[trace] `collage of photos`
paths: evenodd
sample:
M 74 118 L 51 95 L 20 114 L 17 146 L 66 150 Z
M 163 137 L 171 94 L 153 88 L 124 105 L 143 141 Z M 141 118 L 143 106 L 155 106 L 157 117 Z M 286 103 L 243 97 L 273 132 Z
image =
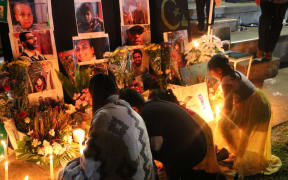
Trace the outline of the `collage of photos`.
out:
M 80 35 L 86 33 L 100 33 L 104 34 L 104 24 L 102 8 L 101 0 L 84 0 L 86 1 L 80 0 L 75 0 L 75 12 L 76 22 L 79 36 Z
M 14 59 L 26 61 L 31 63 L 28 68 L 29 80 L 28 98 L 31 103 L 37 103 L 39 98 L 63 98 L 62 86 L 55 72 L 59 71 L 54 34 L 54 29 L 52 17 L 51 0 L 8 0 L 8 22 L 10 31 L 9 35 Z
M 120 2 L 121 23 L 121 27 L 122 45 L 132 46 L 139 45 L 144 45 L 151 42 L 150 20 L 149 1 L 150 0 L 119 0 Z
M 168 32 L 163 33 L 163 36 L 164 42 L 171 44 L 170 56 L 171 58 L 170 68 L 172 73 L 173 79 L 181 79 L 181 75 L 180 70 L 186 66 L 186 63 L 184 55 L 185 52 L 187 47 L 188 47 L 188 37 L 187 30 L 178 30 L 180 31 Z

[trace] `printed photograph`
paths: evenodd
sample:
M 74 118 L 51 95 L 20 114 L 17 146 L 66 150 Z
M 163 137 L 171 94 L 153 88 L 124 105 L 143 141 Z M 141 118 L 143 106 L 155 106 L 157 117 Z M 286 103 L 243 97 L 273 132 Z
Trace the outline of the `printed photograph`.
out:
M 149 0 L 120 0 L 121 13 L 122 25 L 145 24 L 150 24 L 149 2 Z
M 47 0 L 9 0 L 11 21 L 13 32 L 34 31 L 36 30 L 49 29 L 49 20 L 48 5 Z
M 109 40 L 109 38 L 107 34 L 103 37 L 73 37 L 74 53 L 74 55 L 75 63 L 79 65 L 83 65 L 99 63 L 103 61 L 103 54 L 108 51 L 110 51 Z
M 96 0 L 92 1 L 84 1 L 86 2 L 80 1 L 82 2 L 76 1 L 75 4 L 75 10 L 76 20 L 78 31 L 78 33 L 82 33 L 99 32 L 104 32 L 104 23 L 102 9 L 102 5 L 100 0 Z
M 12 48 L 14 58 L 19 59 L 31 61 L 39 61 L 58 58 L 57 57 L 56 53 L 56 49 L 54 41 L 54 37 L 52 31 L 48 30 L 44 30 L 40 31 L 30 31 L 18 33 L 10 33 L 10 40 Z
M 33 102 L 37 102 L 40 97 L 44 98 L 49 97 L 56 99 L 59 98 L 63 98 L 63 94 L 61 82 L 58 79 L 56 72 L 56 70 L 59 70 L 58 65 L 57 59 L 53 60 L 52 60 L 32 62 L 28 69 L 28 74 L 29 74 L 28 78 L 29 84 L 28 88 L 29 96 L 28 94 L 29 101 Z
M 122 41 L 122 45 L 134 46 L 139 45 L 144 45 L 151 42 L 151 35 L 150 26 L 148 25 L 134 25 L 130 26 L 122 26 L 121 29 Z
M 181 79 L 181 75 L 180 70 L 186 66 L 186 63 L 184 55 L 185 51 L 185 47 L 186 49 L 188 45 L 188 39 L 187 30 L 182 30 L 178 31 L 172 32 L 167 32 L 163 33 L 163 36 L 164 42 L 171 44 L 170 55 L 171 60 L 170 67 L 173 78 L 179 81 Z
M 132 68 L 135 77 L 143 74 L 149 71 L 149 58 L 145 53 L 143 49 L 137 48 L 131 50 L 132 64 Z

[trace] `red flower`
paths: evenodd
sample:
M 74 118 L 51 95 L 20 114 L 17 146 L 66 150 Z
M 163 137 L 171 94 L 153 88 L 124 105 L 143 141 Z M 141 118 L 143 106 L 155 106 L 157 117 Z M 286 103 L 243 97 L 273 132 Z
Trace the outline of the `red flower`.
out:
M 28 113 L 26 111 L 22 111 L 18 113 L 17 116 L 18 119 L 23 119 L 27 117 Z
M 7 92 L 11 89 L 10 86 L 4 86 L 3 89 L 6 93 Z

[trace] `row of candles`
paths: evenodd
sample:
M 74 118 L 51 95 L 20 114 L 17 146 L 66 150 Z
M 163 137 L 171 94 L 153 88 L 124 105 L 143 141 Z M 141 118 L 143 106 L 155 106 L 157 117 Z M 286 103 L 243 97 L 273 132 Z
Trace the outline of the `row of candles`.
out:
M 78 129 L 73 131 L 73 136 L 76 142 L 79 142 L 79 147 L 80 155 L 84 154 L 83 153 L 83 149 L 82 144 L 85 138 L 85 131 L 81 129 Z M 5 163 L 4 162 L 5 168 L 5 180 L 8 180 L 8 148 L 6 142 L 2 140 L 1 143 L 4 149 L 4 153 Z M 51 154 L 49 158 L 50 170 L 50 179 L 53 180 L 54 180 L 54 174 L 53 159 L 53 155 Z M 29 180 L 29 176 L 25 176 L 24 180 Z

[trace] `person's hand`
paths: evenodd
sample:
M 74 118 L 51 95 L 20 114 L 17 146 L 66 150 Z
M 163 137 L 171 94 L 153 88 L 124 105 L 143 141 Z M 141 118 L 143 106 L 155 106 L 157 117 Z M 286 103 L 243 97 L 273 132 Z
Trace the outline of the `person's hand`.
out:
M 259 7 L 260 5 L 261 0 L 255 0 L 255 2 Z

